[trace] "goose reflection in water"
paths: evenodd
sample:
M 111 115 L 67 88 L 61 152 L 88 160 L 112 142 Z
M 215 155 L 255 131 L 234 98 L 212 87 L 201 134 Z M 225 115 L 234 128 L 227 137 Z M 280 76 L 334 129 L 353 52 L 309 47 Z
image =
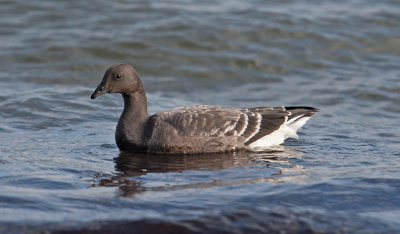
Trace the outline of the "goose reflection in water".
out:
M 303 179 L 306 175 L 306 170 L 301 166 L 293 162 L 302 158 L 304 153 L 292 147 L 280 146 L 268 152 L 256 153 L 242 152 L 219 154 L 181 155 L 161 155 L 134 153 L 121 153 L 118 157 L 114 158 L 116 170 L 119 174 L 106 178 L 101 178 L 95 181 L 93 186 L 118 187 L 119 191 L 118 196 L 131 197 L 138 193 L 153 191 L 171 191 L 185 189 L 208 188 L 222 186 L 231 186 L 243 184 L 266 183 L 281 183 Z M 174 175 L 174 173 L 180 173 L 180 175 Z

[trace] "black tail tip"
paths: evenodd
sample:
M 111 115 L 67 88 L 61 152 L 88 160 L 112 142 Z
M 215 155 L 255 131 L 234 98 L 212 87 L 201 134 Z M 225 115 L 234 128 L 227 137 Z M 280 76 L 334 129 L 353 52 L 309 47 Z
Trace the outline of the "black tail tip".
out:
M 284 108 L 287 110 L 291 110 L 300 109 L 308 110 L 312 112 L 319 112 L 319 109 L 313 107 L 305 106 L 289 106 Z

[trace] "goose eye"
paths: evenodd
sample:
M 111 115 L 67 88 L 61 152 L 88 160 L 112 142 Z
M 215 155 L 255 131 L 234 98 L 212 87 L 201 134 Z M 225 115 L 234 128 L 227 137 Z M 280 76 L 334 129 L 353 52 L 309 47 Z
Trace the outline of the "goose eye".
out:
M 120 79 L 121 77 L 120 73 L 119 75 L 118 73 L 115 77 L 116 79 Z

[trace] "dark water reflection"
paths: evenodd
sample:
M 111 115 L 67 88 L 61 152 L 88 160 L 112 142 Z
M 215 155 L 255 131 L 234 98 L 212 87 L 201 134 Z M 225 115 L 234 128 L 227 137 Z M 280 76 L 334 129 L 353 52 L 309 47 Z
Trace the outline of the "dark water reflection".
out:
M 148 191 L 167 191 L 187 189 L 205 188 L 223 186 L 233 186 L 241 184 L 249 184 L 267 182 L 281 183 L 298 179 L 305 174 L 305 169 L 289 160 L 292 158 L 301 158 L 303 153 L 293 148 L 281 146 L 272 151 L 259 153 L 241 152 L 218 154 L 184 155 L 154 155 L 135 153 L 122 153 L 114 159 L 115 163 L 115 169 L 119 174 L 110 178 L 101 178 L 100 181 L 94 183 L 93 186 L 118 187 L 120 191 L 119 196 L 128 197 L 134 196 L 137 193 Z M 182 183 L 176 183 L 174 176 L 169 180 L 160 181 L 157 176 L 157 186 L 150 186 L 140 177 L 153 173 L 182 173 L 186 171 L 199 171 L 210 172 L 223 171 L 235 174 L 239 169 L 248 172 L 248 174 L 237 173 L 237 176 L 225 177 L 222 179 L 217 176 L 213 178 L 213 174 L 193 175 L 189 174 Z M 262 171 L 264 177 L 259 177 L 259 174 L 250 175 L 256 170 Z

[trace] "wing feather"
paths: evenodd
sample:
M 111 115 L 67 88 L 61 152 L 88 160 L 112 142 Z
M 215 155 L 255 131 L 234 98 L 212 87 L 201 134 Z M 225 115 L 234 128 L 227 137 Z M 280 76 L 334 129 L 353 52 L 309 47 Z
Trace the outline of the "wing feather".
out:
M 259 125 L 255 132 L 252 133 L 251 137 L 246 138 L 246 145 L 248 145 L 269 134 L 280 128 L 281 125 L 284 124 L 287 118 L 290 114 L 290 112 L 286 111 L 284 107 L 256 107 L 254 108 L 250 108 L 249 111 L 257 113 L 260 115 L 260 120 Z
M 159 122 L 167 123 L 178 131 L 181 136 L 199 136 L 210 137 L 233 136 L 238 136 L 238 134 L 243 128 L 246 118 L 242 116 L 242 113 L 240 109 L 234 108 L 215 106 L 188 106 L 190 107 L 177 108 L 169 111 L 156 114 L 159 119 Z
M 239 142 L 249 145 L 265 136 L 271 134 L 285 124 L 291 121 L 295 122 L 302 117 L 309 117 L 319 110 L 308 107 L 266 107 L 244 108 L 243 109 L 217 106 L 197 105 L 178 108 L 156 114 L 150 117 L 152 123 L 155 129 L 171 129 L 176 136 L 185 137 L 238 137 Z

